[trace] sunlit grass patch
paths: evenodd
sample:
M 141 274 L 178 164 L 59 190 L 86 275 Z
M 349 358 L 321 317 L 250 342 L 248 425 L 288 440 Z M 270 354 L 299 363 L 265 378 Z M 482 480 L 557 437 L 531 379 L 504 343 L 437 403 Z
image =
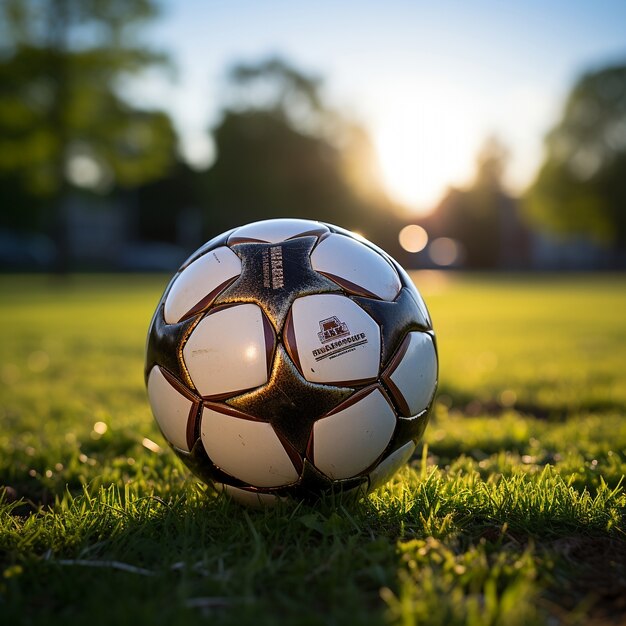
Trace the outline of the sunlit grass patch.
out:
M 445 277 L 414 275 L 422 283 L 438 335 L 441 360 L 441 390 L 434 415 L 414 459 L 393 480 L 360 502 L 332 498 L 317 504 L 285 503 L 263 511 L 246 510 L 197 483 L 168 450 L 148 410 L 142 373 L 145 331 L 166 278 L 83 276 L 61 283 L 42 277 L 1 277 L 0 322 L 6 330 L 0 349 L 0 604 L 7 623 L 190 624 L 206 621 L 221 624 L 567 624 L 624 620 L 626 502 L 622 479 L 626 471 L 626 321 L 626 283 L 622 277 Z

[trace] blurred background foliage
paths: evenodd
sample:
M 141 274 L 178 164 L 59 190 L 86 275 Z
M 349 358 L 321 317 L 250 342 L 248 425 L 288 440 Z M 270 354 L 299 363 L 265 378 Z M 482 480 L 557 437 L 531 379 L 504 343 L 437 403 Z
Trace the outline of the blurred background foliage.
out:
M 617 64 L 584 74 L 572 87 L 559 120 L 546 137 L 544 160 L 527 192 L 512 195 L 503 182 L 509 150 L 497 136 L 488 136 L 476 157 L 475 178 L 462 188 L 449 187 L 427 216 L 417 216 L 386 192 L 374 146 L 366 128 L 329 104 L 323 90 L 323 77 L 301 70 L 282 56 L 272 55 L 230 65 L 221 95 L 221 115 L 210 131 L 215 145 L 215 159 L 207 168 L 192 167 L 181 155 L 175 124 L 165 110 L 140 108 L 125 98 L 124 85 L 148 71 L 175 72 L 168 55 L 145 44 L 142 36 L 147 25 L 160 15 L 154 0 L 1 0 L 0 21 L 0 267 L 7 269 L 82 269 L 171 270 L 193 249 L 206 239 L 238 224 L 274 217 L 305 217 L 329 221 L 360 232 L 387 249 L 408 267 L 461 267 L 487 269 L 613 269 L 626 267 L 626 64 Z
M 579 79 L 569 94 L 560 120 L 546 138 L 546 156 L 535 182 L 528 194 L 529 212 L 538 225 L 563 233 L 586 233 L 596 241 L 622 251 L 626 243 L 626 64 L 603 68 L 586 74 Z
M 253 64 L 235 64 L 229 72 L 230 91 L 221 120 L 214 131 L 217 155 L 216 161 L 206 175 L 205 188 L 211 207 L 211 222 L 220 230 L 258 219 L 288 216 L 319 219 L 334 222 L 355 230 L 379 225 L 394 208 L 377 181 L 375 156 L 366 131 L 329 108 L 320 95 L 320 79 L 300 72 L 280 58 L 268 58 Z
M 0 165 L 3 218 L 14 228 L 59 228 L 62 204 L 73 186 L 91 187 L 96 192 L 105 193 L 117 188 L 132 188 L 166 174 L 174 159 L 176 137 L 170 120 L 162 111 L 133 110 L 119 95 L 115 85 L 122 74 L 138 73 L 153 65 L 166 63 L 166 57 L 139 45 L 134 34 L 139 24 L 155 15 L 155 8 L 149 0 L 112 1 L 102 0 L 49 0 L 45 2 L 8 0 L 2 3 L 3 52 L 0 64 Z M 40 211 L 29 211 L 30 203 Z

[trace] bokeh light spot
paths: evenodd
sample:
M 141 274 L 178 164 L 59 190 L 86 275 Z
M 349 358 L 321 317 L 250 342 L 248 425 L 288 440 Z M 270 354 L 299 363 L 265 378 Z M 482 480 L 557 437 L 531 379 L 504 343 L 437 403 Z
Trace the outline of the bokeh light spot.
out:
M 101 435 L 107 432 L 108 427 L 106 423 L 101 421 L 99 421 L 94 424 L 93 429 L 95 432 Z
M 458 243 L 453 239 L 445 237 L 434 239 L 429 248 L 429 254 L 431 259 L 436 265 L 443 266 L 449 266 L 454 264 L 459 258 L 460 251 Z
M 419 252 L 425 248 L 428 242 L 428 234 L 424 228 L 415 224 L 411 224 L 402 228 L 399 234 L 399 242 L 403 249 L 408 252 L 415 253 Z
M 500 397 L 500 403 L 505 407 L 512 407 L 515 403 L 517 399 L 517 395 L 516 392 L 510 389 L 506 389 L 501 392 Z

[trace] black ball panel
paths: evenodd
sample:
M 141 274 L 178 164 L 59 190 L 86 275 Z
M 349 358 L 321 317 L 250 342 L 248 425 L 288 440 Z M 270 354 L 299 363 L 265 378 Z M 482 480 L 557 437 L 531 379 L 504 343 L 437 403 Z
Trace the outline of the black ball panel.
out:
M 146 358 L 144 374 L 146 381 L 150 371 L 154 365 L 160 365 L 169 371 L 180 381 L 187 385 L 192 391 L 196 392 L 182 357 L 182 348 L 187 338 L 201 317 L 197 316 L 175 324 L 166 324 L 163 314 L 163 306 L 164 295 L 153 318 L 150 328 L 146 345 Z

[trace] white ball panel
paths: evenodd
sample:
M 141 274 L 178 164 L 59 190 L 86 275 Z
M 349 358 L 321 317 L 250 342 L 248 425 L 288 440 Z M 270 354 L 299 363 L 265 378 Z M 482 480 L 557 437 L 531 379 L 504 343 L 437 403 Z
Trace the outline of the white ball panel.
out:
M 240 240 L 253 240 L 270 243 L 278 243 L 290 238 L 309 233 L 319 235 L 328 232 L 328 228 L 319 222 L 309 220 L 285 218 L 260 221 L 243 226 L 232 233 L 228 241 L 230 246 Z
M 311 255 L 312 268 L 327 275 L 331 278 L 336 277 L 336 282 L 345 288 L 356 293 L 364 292 L 372 294 L 384 300 L 393 301 L 401 290 L 401 282 L 395 269 L 384 257 L 357 240 L 338 234 L 332 234 L 324 239 L 316 246 Z M 355 285 L 354 289 L 342 281 Z
M 272 427 L 269 423 L 254 421 L 235 417 L 204 406 L 201 425 L 201 438 L 208 455 L 215 464 L 229 474 L 251 485 L 258 487 L 274 487 L 286 485 L 295 482 L 298 477 L 298 473 Z
M 398 470 L 408 462 L 415 450 L 416 444 L 412 441 L 410 441 L 394 452 L 380 463 L 370 474 L 370 488 L 373 489 L 389 481 Z
M 191 378 L 198 391 L 205 397 L 216 396 L 251 388 L 264 384 L 268 379 L 265 336 L 261 309 L 256 304 L 242 304 L 214 311 L 202 319 L 194 329 L 183 349 L 183 356 Z
M 317 294 L 296 299 L 292 308 L 293 328 L 298 355 L 304 377 L 311 382 L 337 383 L 375 379 L 379 375 L 380 355 L 380 329 L 377 323 L 362 309 L 346 296 L 333 294 Z
M 435 391 L 437 376 L 437 359 L 432 338 L 427 333 L 419 332 L 412 332 L 408 334 L 409 340 L 408 348 L 400 361 L 389 376 L 393 384 L 404 398 L 408 407 L 410 416 L 415 416 L 427 407 Z
M 270 506 L 275 506 L 279 500 L 284 499 L 272 494 L 258 493 L 245 490 L 228 485 L 219 484 L 215 486 L 220 490 L 224 492 L 235 501 L 248 507 L 259 508 Z
M 188 418 L 192 404 L 191 400 L 184 396 L 169 383 L 158 366 L 154 366 L 150 372 L 147 386 L 149 399 L 153 414 L 166 439 L 180 450 L 189 451 L 187 444 L 186 434 Z
M 226 246 L 222 246 L 208 252 L 184 269 L 174 282 L 167 296 L 164 307 L 164 319 L 169 324 L 178 322 L 191 310 L 207 296 L 229 281 L 240 274 L 242 265 L 239 257 Z
M 314 424 L 313 445 L 314 464 L 321 472 L 334 479 L 349 478 L 357 475 L 371 465 L 384 451 L 390 440 L 396 426 L 396 415 L 380 390 L 376 388 L 358 401 L 331 415 L 320 419 Z

